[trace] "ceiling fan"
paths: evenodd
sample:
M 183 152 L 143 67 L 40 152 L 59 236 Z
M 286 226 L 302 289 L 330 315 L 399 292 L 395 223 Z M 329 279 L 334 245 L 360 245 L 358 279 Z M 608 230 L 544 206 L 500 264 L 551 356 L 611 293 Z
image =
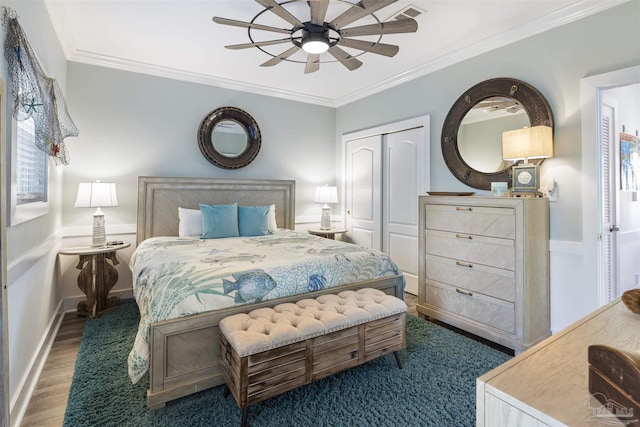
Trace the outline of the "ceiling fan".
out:
M 400 47 L 380 42 L 383 34 L 391 34 L 417 32 L 418 24 L 414 19 L 405 17 L 393 21 L 381 22 L 373 13 L 395 2 L 398 0 L 361 0 L 356 4 L 343 0 L 338 0 L 350 7 L 330 21 L 326 22 L 330 0 L 291 0 L 280 3 L 274 0 L 254 0 L 265 8 L 249 22 L 213 16 L 213 21 L 219 24 L 247 28 L 250 42 L 225 46 L 226 48 L 235 50 L 255 47 L 273 57 L 260 66 L 274 66 L 283 61 L 301 62 L 289 58 L 302 49 L 307 55 L 305 73 L 311 73 L 319 70 L 321 53 L 327 52 L 348 69 L 352 71 L 360 67 L 363 63 L 356 57 L 368 52 L 393 58 L 398 52 Z M 255 21 L 267 11 L 288 22 L 293 27 L 285 28 L 259 24 Z M 306 3 L 310 9 L 309 20 L 299 19 L 284 7 L 295 3 Z M 253 41 L 252 30 L 285 34 L 289 37 L 272 40 Z M 279 44 L 293 44 L 290 48 L 276 55 L 262 48 Z M 351 23 L 368 16 L 373 18 L 375 23 L 360 26 L 348 27 Z M 378 36 L 376 41 L 362 40 L 351 38 L 362 36 Z M 340 47 L 361 50 L 358 54 L 352 55 Z

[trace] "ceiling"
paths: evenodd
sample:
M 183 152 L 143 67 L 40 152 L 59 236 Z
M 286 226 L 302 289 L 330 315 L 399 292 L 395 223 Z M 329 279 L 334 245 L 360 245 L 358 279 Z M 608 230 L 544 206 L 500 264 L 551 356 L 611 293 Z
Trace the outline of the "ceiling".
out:
M 359 58 L 364 65 L 351 72 L 327 53 L 322 54 L 320 71 L 304 74 L 305 63 L 284 61 L 274 67 L 261 67 L 271 56 L 257 49 L 230 50 L 223 46 L 250 42 L 247 29 L 214 23 L 211 17 L 216 16 L 248 22 L 265 8 L 253 0 L 44 0 L 68 60 L 189 81 L 334 107 L 342 105 L 479 54 L 584 17 L 622 3 L 627 0 L 428 0 L 398 1 L 376 12 L 376 17 L 383 22 L 393 18 L 409 6 L 422 12 L 416 18 L 419 30 L 415 33 L 383 35 L 380 41 L 400 46 L 399 54 L 392 58 L 365 52 Z M 309 20 L 307 1 L 277 1 L 302 21 Z M 270 12 L 265 12 L 255 22 L 280 28 L 291 28 L 290 24 Z M 327 19 L 337 16 L 358 0 L 335 0 L 330 3 Z M 251 35 L 260 41 L 287 37 L 281 34 L 252 30 Z M 275 56 L 289 48 L 288 44 L 264 47 Z M 352 23 L 349 27 L 369 24 L 371 16 Z M 343 48 L 353 55 L 361 52 Z M 371 36 L 359 38 L 372 41 Z M 305 61 L 304 57 L 290 59 Z

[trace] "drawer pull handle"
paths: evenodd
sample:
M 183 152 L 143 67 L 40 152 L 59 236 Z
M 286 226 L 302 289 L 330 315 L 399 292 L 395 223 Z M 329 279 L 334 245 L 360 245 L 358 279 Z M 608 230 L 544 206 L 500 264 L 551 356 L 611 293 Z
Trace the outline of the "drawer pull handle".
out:
M 456 210 L 459 211 L 471 211 L 469 212 L 473 211 L 473 208 L 471 207 L 456 207 Z
M 468 235 L 456 234 L 456 238 L 465 239 L 467 239 L 472 240 L 473 238 L 472 236 Z
M 470 268 L 473 268 L 473 265 L 471 264 L 467 264 L 457 261 L 456 260 L 456 265 L 458 266 Z
M 457 288 L 456 287 L 456 292 L 467 296 L 473 296 L 473 293 L 471 292 L 461 290 Z

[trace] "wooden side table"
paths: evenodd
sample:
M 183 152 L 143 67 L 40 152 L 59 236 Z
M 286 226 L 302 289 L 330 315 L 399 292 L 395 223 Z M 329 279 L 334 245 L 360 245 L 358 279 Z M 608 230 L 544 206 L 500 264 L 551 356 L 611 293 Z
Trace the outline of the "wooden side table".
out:
M 308 233 L 314 235 L 330 239 L 335 239 L 335 234 L 339 234 L 346 233 L 348 230 L 345 228 L 339 228 L 331 227 L 333 228 L 326 229 L 316 228 L 312 228 L 308 229 Z
M 120 263 L 116 257 L 116 251 L 130 247 L 130 243 L 121 244 L 101 247 L 82 246 L 65 248 L 58 252 L 62 255 L 79 255 L 79 262 L 76 268 L 80 270 L 77 281 L 79 287 L 87 297 L 87 301 L 81 301 L 77 307 L 78 315 L 87 316 L 93 318 L 97 318 L 103 313 L 117 306 L 120 299 L 116 296 L 108 297 L 109 292 L 118 281 L 118 273 L 114 266 Z M 111 265 L 106 261 L 111 259 Z

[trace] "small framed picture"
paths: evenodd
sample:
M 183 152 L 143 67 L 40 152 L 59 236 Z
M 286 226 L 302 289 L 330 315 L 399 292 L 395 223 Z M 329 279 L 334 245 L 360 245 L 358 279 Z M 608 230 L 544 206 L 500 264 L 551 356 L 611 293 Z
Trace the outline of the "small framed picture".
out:
M 506 182 L 491 182 L 491 191 L 493 196 L 496 197 L 506 197 L 508 194 L 508 183 Z
M 539 188 L 539 181 L 538 166 L 533 164 L 521 164 L 523 165 L 513 166 L 512 175 L 512 191 L 523 193 L 537 193 Z

